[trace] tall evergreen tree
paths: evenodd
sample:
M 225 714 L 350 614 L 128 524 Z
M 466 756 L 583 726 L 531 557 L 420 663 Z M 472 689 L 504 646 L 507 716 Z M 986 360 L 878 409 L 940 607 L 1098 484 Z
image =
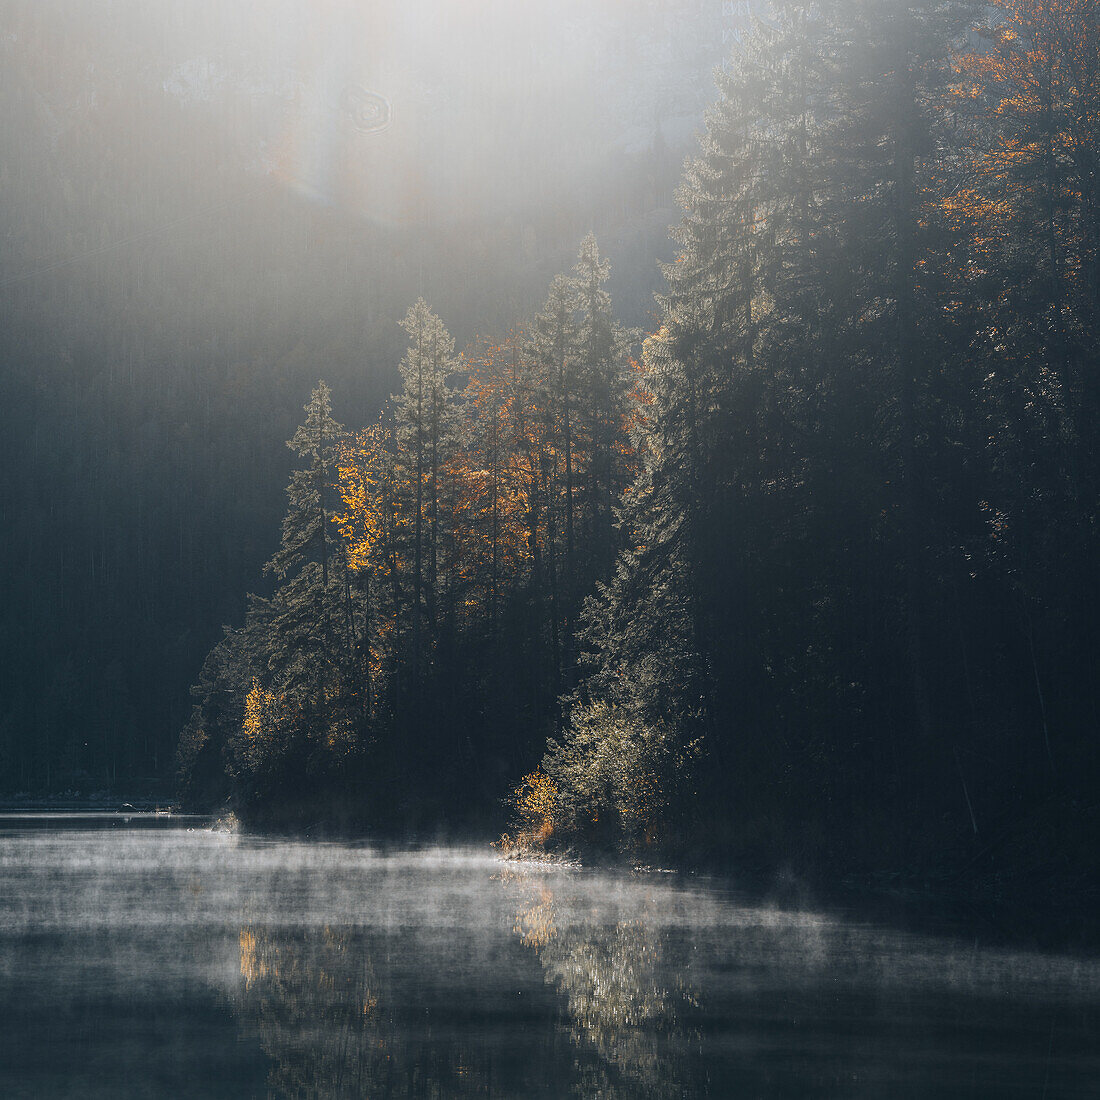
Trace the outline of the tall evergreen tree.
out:
M 615 447 L 627 414 L 629 386 L 629 335 L 614 321 L 607 285 L 611 265 L 601 257 L 595 237 L 591 233 L 583 239 L 573 274 L 574 301 L 577 314 L 574 341 L 575 368 L 580 387 L 580 401 L 591 449 L 587 472 L 588 507 L 595 558 L 595 576 L 609 576 L 615 554 L 614 505 L 629 479 Z
M 412 565 L 411 592 L 411 686 L 415 689 L 424 670 L 426 654 L 435 637 L 437 622 L 441 471 L 455 445 L 454 395 L 446 382 L 456 369 L 453 340 L 422 298 L 411 306 L 402 324 L 411 342 L 400 366 L 403 388 L 394 400 L 398 456 L 402 469 L 402 482 L 411 492 L 408 509 L 411 513 Z
M 547 411 L 560 419 L 560 446 L 562 461 L 562 510 L 564 514 L 564 569 L 565 635 L 568 647 L 579 582 L 576 540 L 576 428 L 579 397 L 576 372 L 578 355 L 576 327 L 574 317 L 576 302 L 575 286 L 564 276 L 557 276 L 552 283 L 542 312 L 536 316 L 532 334 L 535 356 L 544 371 L 551 397 L 547 404 Z
M 304 463 L 292 473 L 287 489 L 288 507 L 283 521 L 281 545 L 265 568 L 279 581 L 272 627 L 275 643 L 268 665 L 282 690 L 300 697 L 304 706 L 323 707 L 325 692 L 324 670 L 346 649 L 336 622 L 342 617 L 343 575 L 346 565 L 342 543 L 336 541 L 333 517 L 337 503 L 334 488 L 337 474 L 338 446 L 343 429 L 331 416 L 331 389 L 321 380 L 305 407 L 306 417 L 287 444 Z

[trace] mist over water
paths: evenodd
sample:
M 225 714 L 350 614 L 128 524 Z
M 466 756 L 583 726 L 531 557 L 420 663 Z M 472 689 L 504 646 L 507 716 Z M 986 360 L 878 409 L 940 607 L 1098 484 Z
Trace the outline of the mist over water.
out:
M 689 878 L 502 864 L 480 848 L 381 849 L 367 845 L 299 843 L 195 830 L 29 828 L 7 820 L 0 840 L 0 1091 L 5 1095 L 357 1096 L 362 1095 L 879 1096 L 887 1089 L 908 1096 L 1088 1096 L 1100 1070 L 1097 1048 L 1100 960 L 986 947 L 959 928 L 938 936 L 896 931 L 839 914 L 750 902 L 727 884 Z

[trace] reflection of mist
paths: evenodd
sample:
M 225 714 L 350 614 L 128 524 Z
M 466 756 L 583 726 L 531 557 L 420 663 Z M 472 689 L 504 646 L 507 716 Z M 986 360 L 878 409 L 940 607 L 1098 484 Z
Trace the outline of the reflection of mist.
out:
M 917 1095 L 955 1095 L 960 1063 L 980 1067 L 993 1086 L 966 1095 L 995 1095 L 1020 1072 L 1035 1070 L 1034 1050 L 1003 1049 L 988 1024 L 993 1017 L 1018 1036 L 1031 1034 L 1033 1013 L 1047 1030 L 1055 1016 L 1079 1045 L 1097 1026 L 1088 1006 L 1100 993 L 1100 963 L 961 943 L 855 923 L 821 913 L 743 904 L 719 886 L 591 874 L 531 872 L 503 872 L 504 893 L 513 899 L 512 935 L 539 959 L 545 982 L 563 997 L 567 1032 L 577 1051 L 574 1093 L 584 1096 L 805 1095 L 811 1083 L 836 1082 L 826 1095 L 879 1096 L 902 1071 Z M 1074 1073 L 1100 1070 L 1100 1060 L 1090 1056 Z
M 747 904 L 718 882 L 573 870 L 507 868 L 474 849 L 382 850 L 346 844 L 306 844 L 200 832 L 16 830 L 0 837 L 0 1095 L 78 1093 L 90 1065 L 111 1061 L 113 1077 L 83 1095 L 119 1095 L 136 1083 L 160 1095 L 394 1096 L 510 1096 L 883 1095 L 901 1078 L 914 1096 L 1003 1096 L 1023 1081 L 1040 1096 L 1054 1026 L 1049 1095 L 1086 1095 L 1100 1068 L 1096 1044 L 1100 964 L 1093 958 L 984 948 L 971 942 L 904 933 L 821 913 Z

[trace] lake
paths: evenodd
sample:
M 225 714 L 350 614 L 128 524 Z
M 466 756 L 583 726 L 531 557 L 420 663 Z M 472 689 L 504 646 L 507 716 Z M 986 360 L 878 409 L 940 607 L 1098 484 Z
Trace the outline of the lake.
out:
M 0 815 L 0 1097 L 683 1097 L 1094 1097 L 1100 1093 L 1100 960 L 990 946 L 963 928 L 921 934 L 859 920 L 851 912 L 763 903 L 722 882 L 658 873 L 635 874 L 500 863 L 487 848 L 388 849 L 369 845 L 285 841 L 214 832 L 198 823 L 140 815 Z

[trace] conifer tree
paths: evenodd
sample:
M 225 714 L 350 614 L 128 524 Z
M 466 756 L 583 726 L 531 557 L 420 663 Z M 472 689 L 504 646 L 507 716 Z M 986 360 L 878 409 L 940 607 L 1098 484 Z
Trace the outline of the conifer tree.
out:
M 577 567 L 575 521 L 575 429 L 577 396 L 576 362 L 578 355 L 576 328 L 573 316 L 576 304 L 576 287 L 564 276 L 557 276 L 552 282 L 543 311 L 536 316 L 532 334 L 535 355 L 543 368 L 554 398 L 554 410 L 560 418 L 564 481 L 563 485 L 565 541 L 564 565 L 569 585 L 575 584 Z
M 926 675 L 922 668 L 917 575 L 917 497 L 904 489 L 918 438 L 918 342 L 931 337 L 915 275 L 926 232 L 919 207 L 934 147 L 929 108 L 943 85 L 951 21 L 946 12 L 917 9 L 900 32 L 901 9 L 872 10 L 853 0 L 826 10 L 790 4 L 742 46 L 721 82 L 722 97 L 709 114 L 701 153 L 688 168 L 680 195 L 685 208 L 660 331 L 647 343 L 648 429 L 645 466 L 623 512 L 637 545 L 624 551 L 613 581 L 588 608 L 585 631 L 596 665 L 577 695 L 582 734 L 594 705 L 620 706 L 626 671 L 677 666 L 662 637 L 676 637 L 693 670 L 669 678 L 699 685 L 674 727 L 707 731 L 706 749 L 721 770 L 710 772 L 709 806 L 730 802 L 721 769 L 746 777 L 781 768 L 798 785 L 807 760 L 847 753 L 842 737 L 859 717 L 855 694 L 836 689 L 842 666 L 864 659 L 888 680 L 910 667 L 909 712 L 927 739 Z M 903 558 L 907 589 L 883 586 L 909 628 L 907 656 L 890 640 L 838 630 L 835 601 L 851 601 L 833 509 L 874 529 L 877 508 L 901 519 L 886 545 Z M 806 635 L 823 640 L 794 663 L 789 655 Z M 862 590 L 855 599 L 873 602 L 881 594 Z M 793 754 L 779 765 L 773 745 Z M 810 729 L 790 728 L 813 714 Z M 644 627 L 651 616 L 666 629 Z
M 265 568 L 278 579 L 277 611 L 271 626 L 279 642 L 268 663 L 284 688 L 292 684 L 305 690 L 313 703 L 321 704 L 321 685 L 313 678 L 340 650 L 336 623 L 345 562 L 341 544 L 336 542 L 333 522 L 339 441 L 343 429 L 331 416 L 331 390 L 320 380 L 305 408 L 306 418 L 287 444 L 304 463 L 292 473 L 287 489 L 288 507 L 283 521 L 281 545 Z M 334 583 L 339 573 L 341 584 Z
M 589 519 L 595 560 L 595 576 L 608 576 L 616 548 L 614 533 L 614 505 L 628 480 L 616 447 L 627 414 L 629 385 L 629 335 L 613 319 L 610 296 L 606 288 L 611 266 L 600 255 L 595 236 L 590 234 L 583 239 L 573 274 L 574 301 L 577 312 L 574 344 L 577 376 L 581 393 L 580 406 L 583 411 L 591 450 L 587 471 Z
M 412 566 L 411 597 L 412 686 L 418 683 L 423 670 L 426 650 L 435 637 L 438 593 L 438 562 L 440 542 L 440 498 L 442 469 L 455 447 L 456 422 L 453 407 L 454 395 L 446 382 L 456 369 L 453 340 L 422 298 L 411 306 L 402 324 L 411 342 L 400 366 L 403 388 L 394 398 L 395 432 L 403 483 L 409 493 L 408 509 L 411 513 Z

